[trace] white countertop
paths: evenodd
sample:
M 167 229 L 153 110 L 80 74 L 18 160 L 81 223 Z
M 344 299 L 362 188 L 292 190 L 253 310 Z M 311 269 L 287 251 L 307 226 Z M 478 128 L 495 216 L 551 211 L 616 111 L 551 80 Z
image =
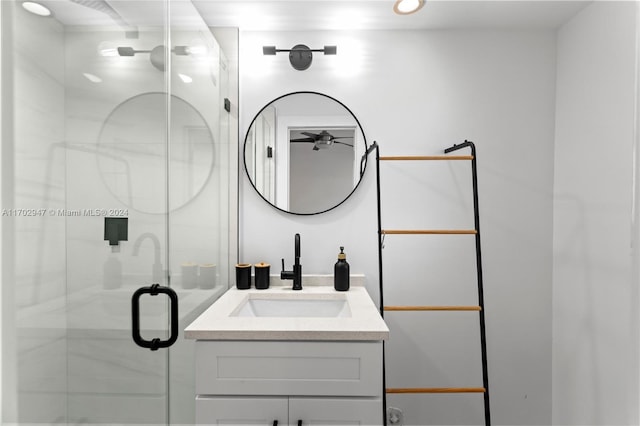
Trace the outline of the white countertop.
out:
M 361 281 L 352 279 L 350 290 L 345 292 L 336 292 L 332 285 L 318 285 L 324 280 L 314 280 L 303 276 L 303 290 L 297 291 L 292 290 L 290 281 L 272 283 L 269 289 L 259 290 L 252 288 L 248 290 L 239 290 L 233 287 L 222 296 L 185 329 L 185 338 L 203 340 L 341 340 L 367 341 L 386 340 L 389 336 L 389 330 Z M 257 317 L 233 316 L 234 312 L 250 297 L 269 298 L 294 298 L 306 295 L 315 298 L 334 298 L 336 294 L 344 295 L 349 304 L 352 316 L 335 318 L 293 317 Z

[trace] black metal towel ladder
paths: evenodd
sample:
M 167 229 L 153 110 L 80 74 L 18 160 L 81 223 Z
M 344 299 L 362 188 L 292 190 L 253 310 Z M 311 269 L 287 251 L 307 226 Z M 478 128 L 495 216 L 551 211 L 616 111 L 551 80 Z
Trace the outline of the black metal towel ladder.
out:
M 436 387 L 414 388 L 386 388 L 386 381 L 383 350 L 383 386 L 384 390 L 383 413 L 386 425 L 386 394 L 447 393 L 484 393 L 484 414 L 486 426 L 491 426 L 490 411 L 485 318 L 483 283 L 478 195 L 476 159 L 476 150 L 473 142 L 467 140 L 444 150 L 445 154 L 469 147 L 472 155 L 413 156 L 392 156 L 380 157 L 378 144 L 374 142 L 365 155 L 376 149 L 376 166 L 378 230 L 379 244 L 378 250 L 379 256 L 380 312 L 384 318 L 384 311 L 463 311 L 478 312 L 480 327 L 483 387 Z M 472 306 L 384 306 L 383 277 L 383 259 L 382 255 L 384 236 L 393 234 L 400 235 L 413 235 L 446 234 L 456 235 L 465 234 L 475 235 L 475 242 L 477 277 L 478 305 Z M 382 228 L 381 209 L 380 176 L 380 161 L 471 161 L 472 176 L 475 229 L 449 230 L 391 230 Z

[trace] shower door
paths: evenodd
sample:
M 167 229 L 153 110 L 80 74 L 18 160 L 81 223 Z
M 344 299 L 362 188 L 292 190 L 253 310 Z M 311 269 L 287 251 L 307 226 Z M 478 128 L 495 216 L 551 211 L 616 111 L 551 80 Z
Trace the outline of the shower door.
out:
M 158 1 L 52 0 L 40 2 L 52 11 L 50 16 L 37 16 L 25 10 L 19 1 L 2 1 L 2 155 L 2 421 L 7 423 L 84 424 L 191 424 L 194 418 L 193 342 L 184 340 L 182 329 L 227 289 L 229 265 L 235 263 L 231 228 L 235 211 L 229 198 L 236 180 L 230 178 L 237 149 L 231 147 L 228 102 L 229 79 L 226 55 L 189 1 Z M 142 348 L 132 340 L 132 324 L 138 324 L 142 341 L 169 340 L 173 320 L 177 322 L 178 340 L 168 348 Z M 144 289 L 138 300 L 139 314 L 132 317 L 132 297 L 140 287 Z M 177 313 L 172 314 L 171 293 L 177 295 Z

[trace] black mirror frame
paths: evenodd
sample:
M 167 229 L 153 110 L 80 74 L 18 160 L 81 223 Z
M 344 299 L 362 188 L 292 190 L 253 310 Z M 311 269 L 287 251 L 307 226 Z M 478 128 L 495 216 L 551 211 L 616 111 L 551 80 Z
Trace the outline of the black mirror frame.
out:
M 243 161 L 245 173 L 255 192 L 269 205 L 282 212 L 299 216 L 312 216 L 328 212 L 338 207 L 347 201 L 361 184 L 367 165 L 367 155 L 365 154 L 361 161 L 360 179 L 351 192 L 341 201 L 337 204 L 331 207 L 321 211 L 310 213 L 302 213 L 285 210 L 275 205 L 269 201 L 259 192 L 249 174 L 246 162 L 247 139 L 250 130 L 253 126 L 258 116 L 268 107 L 278 100 L 288 96 L 299 94 L 309 94 L 318 95 L 333 100 L 344 108 L 349 112 L 356 122 L 358 128 L 362 134 L 365 147 L 365 153 L 368 149 L 367 139 L 363 128 L 355 114 L 345 105 L 341 102 L 333 97 L 320 92 L 310 91 L 297 91 L 284 94 L 270 101 L 257 112 L 249 125 L 245 134 L 243 149 Z

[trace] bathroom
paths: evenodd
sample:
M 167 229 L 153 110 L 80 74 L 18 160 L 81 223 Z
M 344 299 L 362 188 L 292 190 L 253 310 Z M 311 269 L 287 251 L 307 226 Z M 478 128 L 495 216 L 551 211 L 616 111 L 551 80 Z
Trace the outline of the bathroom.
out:
M 342 102 L 357 118 L 369 146 L 376 141 L 382 155 L 440 155 L 444 149 L 468 139 L 476 143 L 492 423 L 499 425 L 636 425 L 640 423 L 638 203 L 637 10 L 636 2 L 428 1 L 418 12 L 404 16 L 393 13 L 393 1 L 95 1 L 41 1 L 54 12 L 48 18 L 28 13 L 19 1 L 2 1 L 0 12 L 2 39 L 0 99 L 2 135 L 1 310 L 2 424 L 193 424 L 193 342 L 180 338 L 176 346 L 151 352 L 135 346 L 130 339 L 130 299 L 134 289 L 156 282 L 176 288 L 185 326 L 234 283 L 233 264 L 267 262 L 278 272 L 283 257 L 288 268 L 293 259 L 293 235 L 301 234 L 303 274 L 331 274 L 340 245 L 345 247 L 352 273 L 363 274 L 372 300 L 379 300 L 376 167 L 371 155 L 359 186 L 344 203 L 319 215 L 292 215 L 271 207 L 258 195 L 244 171 L 244 139 L 254 117 L 269 102 L 289 92 L 319 92 Z M 479 373 L 477 322 L 388 313 L 384 316 L 391 333 L 385 346 L 388 386 L 476 385 Z M 388 235 L 384 250 L 385 298 L 400 304 L 422 299 L 439 304 L 475 303 L 474 253 L 467 237 L 402 238 Z M 391 227 L 468 227 L 474 225 L 466 165 L 435 163 L 427 167 L 383 165 L 381 189 L 383 220 Z M 386 405 L 402 409 L 405 425 L 482 424 L 483 406 L 477 395 L 389 395 Z M 313 62 L 304 72 L 293 69 L 285 53 L 263 55 L 263 45 L 287 50 L 299 43 L 310 47 L 337 46 L 336 55 L 313 54 Z M 105 241 L 104 208 L 109 216 L 128 219 L 127 240 Z M 214 281 L 187 284 L 185 271 L 194 264 L 214 268 Z M 143 306 L 147 329 L 166 322 L 165 306 Z M 117 47 L 145 51 L 122 57 Z

